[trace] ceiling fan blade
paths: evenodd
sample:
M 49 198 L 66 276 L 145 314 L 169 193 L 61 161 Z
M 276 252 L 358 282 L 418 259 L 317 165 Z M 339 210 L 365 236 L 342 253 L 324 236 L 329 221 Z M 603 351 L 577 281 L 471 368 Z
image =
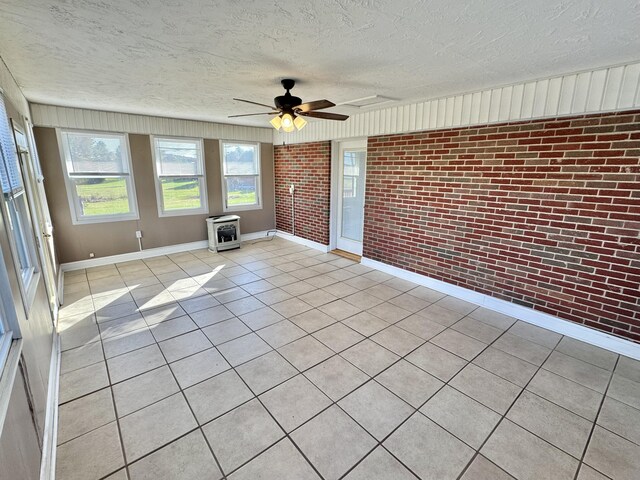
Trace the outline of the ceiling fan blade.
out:
M 343 121 L 349 118 L 348 115 L 339 114 L 326 112 L 319 112 L 312 111 L 308 112 L 298 112 L 301 116 L 305 116 L 309 117 L 326 119 Z
M 329 108 L 335 106 L 335 104 L 325 99 L 326 100 L 320 100 L 304 103 L 294 108 L 296 111 L 305 112 Z
M 272 109 L 275 107 L 273 106 L 251 101 L 237 98 L 233 98 L 233 100 L 239 101 L 247 103 L 256 105 L 261 106 Z
M 243 117 L 249 116 L 266 115 L 273 115 L 281 113 L 278 111 L 273 111 L 271 112 L 256 113 L 246 114 L 241 114 L 228 116 L 228 118 Z

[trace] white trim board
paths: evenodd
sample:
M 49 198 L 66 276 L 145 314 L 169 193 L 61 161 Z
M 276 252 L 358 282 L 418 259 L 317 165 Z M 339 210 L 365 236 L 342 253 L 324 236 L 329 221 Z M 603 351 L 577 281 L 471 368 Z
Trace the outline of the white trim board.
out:
M 60 265 L 60 270 L 63 272 L 83 269 L 142 259 L 163 255 L 167 255 L 175 253 L 179 253 L 192 250 L 204 249 L 208 248 L 208 239 L 194 242 L 173 245 L 161 247 L 145 249 L 138 251 L 96 258 L 65 263 Z M 267 236 L 268 231 L 261 231 L 242 234 L 240 235 L 243 242 L 262 238 Z
M 287 133 L 273 130 L 273 144 L 277 145 L 365 137 L 500 123 L 628 110 L 640 107 L 640 62 L 636 62 L 611 66 L 539 79 L 422 101 L 367 110 L 353 114 L 345 122 L 310 122 L 303 130 Z
M 207 248 L 209 244 L 207 240 L 193 242 L 161 247 L 145 249 L 139 251 L 102 257 L 65 263 L 60 265 L 60 269 L 64 272 L 107 265 L 152 257 L 161 255 L 165 255 L 199 249 Z
M 330 246 L 326 245 L 313 241 L 288 233 L 283 231 L 277 230 L 277 235 L 283 238 L 292 242 L 297 243 L 322 252 L 326 253 L 330 251 Z
M 52 354 L 50 364 L 49 381 L 43 443 L 40 473 L 40 480 L 54 480 L 56 468 L 56 453 L 58 421 L 59 378 L 60 376 L 60 355 L 61 357 L 59 336 L 54 329 L 52 341 Z
M 446 294 L 541 327 L 555 332 L 614 352 L 640 361 L 640 345 L 624 339 L 563 319 L 510 302 L 479 293 L 466 288 L 454 285 L 364 257 L 360 260 L 362 265 L 378 270 Z
M 136 114 L 132 114 L 32 103 L 30 104 L 33 124 L 40 127 L 53 127 L 77 129 L 118 132 L 133 134 L 148 134 L 168 136 L 191 137 L 209 139 L 230 139 L 242 141 L 252 141 L 271 144 L 273 139 L 272 128 L 237 125 Z

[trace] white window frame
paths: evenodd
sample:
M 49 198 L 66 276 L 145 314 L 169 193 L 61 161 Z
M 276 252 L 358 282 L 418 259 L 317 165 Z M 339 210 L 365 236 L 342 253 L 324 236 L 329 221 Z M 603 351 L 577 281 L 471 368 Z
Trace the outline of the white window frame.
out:
M 222 194 L 223 212 L 232 212 L 252 210 L 258 210 L 262 209 L 262 186 L 260 144 L 259 142 L 252 142 L 228 140 L 220 140 L 220 164 L 221 172 Z M 257 173 L 248 175 L 226 175 L 225 170 L 225 166 L 224 149 L 225 145 L 250 145 L 255 146 L 256 156 Z M 256 195 L 257 203 L 247 205 L 233 206 L 228 206 L 228 200 L 226 182 L 226 177 L 236 177 L 241 176 L 256 177 Z
M 58 143 L 60 151 L 60 157 L 62 165 L 67 196 L 70 208 L 73 225 L 102 223 L 135 220 L 139 220 L 137 198 L 128 137 L 127 133 L 74 129 L 56 129 Z M 69 166 L 71 162 L 66 144 L 63 140 L 63 133 L 84 134 L 90 136 L 114 137 L 120 139 L 123 147 L 122 152 L 126 159 L 126 164 L 128 171 L 114 175 L 86 172 L 84 176 L 105 177 L 105 178 L 119 176 L 125 177 L 129 199 L 130 212 L 125 214 L 95 215 L 83 215 L 82 210 L 75 186 L 69 174 Z
M 159 136 L 151 136 L 151 145 L 153 161 L 153 166 L 157 204 L 158 213 L 159 217 L 166 217 L 205 214 L 209 213 L 207 186 L 204 153 L 204 143 L 202 138 Z M 201 171 L 200 175 L 159 175 L 158 163 L 160 156 L 158 152 L 157 140 L 162 140 L 176 142 L 197 143 L 199 152 L 198 158 L 200 163 Z M 182 178 L 184 177 L 198 177 L 200 188 L 200 195 L 201 207 L 197 208 L 165 210 L 164 206 L 164 200 L 161 182 L 161 178 Z
M 27 192 L 27 180 L 22 162 L 22 146 L 16 145 L 18 131 L 24 138 L 24 132 L 5 115 L 0 121 L 6 122 L 8 140 L 1 148 L 0 162 L 4 162 L 1 168 L 6 169 L 8 179 L 10 175 L 9 156 L 13 154 L 22 189 L 15 189 L 10 185 L 11 191 L 2 193 L 2 212 L 7 230 L 11 232 L 9 240 L 14 265 L 19 281 L 19 287 L 26 317 L 34 301 L 39 279 L 39 268 L 36 250 L 36 241 Z M 6 114 L 3 97 L 0 111 Z M 10 149 L 11 153 L 4 150 Z
M 21 338 L 20 330 L 16 312 L 11 292 L 11 288 L 6 267 L 6 263 L 0 250 L 0 377 L 2 377 L 7 359 L 13 340 Z
M 33 216 L 29 199 L 29 195 L 27 195 L 27 183 L 28 179 L 23 162 L 23 153 L 27 152 L 26 147 L 26 136 L 22 129 L 13 123 L 13 131 L 16 141 L 16 152 L 18 165 L 22 177 L 23 185 L 23 190 L 11 198 L 7 203 L 7 209 L 11 208 L 15 213 L 16 218 L 20 225 L 14 225 L 14 219 L 10 219 L 11 225 L 15 232 L 16 253 L 20 256 L 20 249 L 30 266 L 26 269 L 18 268 L 18 270 L 21 274 L 23 284 L 25 291 L 29 291 L 30 285 L 35 273 L 38 272 L 37 268 L 35 236 L 32 220 Z M 25 141 L 25 145 L 19 145 L 17 140 L 20 133 Z M 21 262 L 18 260 L 17 265 L 21 267 Z M 22 202 L 21 206 L 17 202 Z

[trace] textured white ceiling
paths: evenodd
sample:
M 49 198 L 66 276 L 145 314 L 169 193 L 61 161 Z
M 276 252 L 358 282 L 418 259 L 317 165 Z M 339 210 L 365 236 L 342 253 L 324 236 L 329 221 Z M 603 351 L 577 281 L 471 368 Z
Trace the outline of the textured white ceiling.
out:
M 207 0 L 57 0 L 2 0 L 0 7 L 0 54 L 31 102 L 251 125 L 268 126 L 268 116 L 229 120 L 226 115 L 262 111 L 231 99 L 236 96 L 267 104 L 282 91 L 278 81 L 286 76 L 300 80 L 293 92 L 307 101 L 326 98 L 338 103 L 372 95 L 390 96 L 403 103 L 640 59 L 640 3 L 635 0 L 540 0 L 518 1 L 492 0 L 459 2 L 450 0 L 249 0 L 233 1 Z M 359 110 L 341 106 L 332 110 L 353 113 Z

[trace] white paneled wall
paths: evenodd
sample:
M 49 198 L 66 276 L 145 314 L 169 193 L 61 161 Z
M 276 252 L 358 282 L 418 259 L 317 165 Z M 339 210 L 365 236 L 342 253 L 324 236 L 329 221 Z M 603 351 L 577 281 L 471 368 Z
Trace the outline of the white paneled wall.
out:
M 219 139 L 254 141 L 272 143 L 272 128 L 263 128 L 168 118 L 133 114 L 129 114 L 36 104 L 31 104 L 31 109 L 34 125 L 46 127 L 56 127 L 119 132 Z
M 640 62 L 543 79 L 422 102 L 367 111 L 353 115 L 346 122 L 326 121 L 311 121 L 302 131 L 288 134 L 274 131 L 274 144 L 307 142 L 389 134 L 492 123 L 640 108 Z
M 416 103 L 369 110 L 353 115 L 345 122 L 311 120 L 302 131 L 288 134 L 273 129 L 139 115 L 36 104 L 31 105 L 33 123 L 38 126 L 59 127 L 147 134 L 156 134 L 221 139 L 256 141 L 278 144 L 340 139 L 492 123 L 640 108 L 640 62 L 527 82 Z

